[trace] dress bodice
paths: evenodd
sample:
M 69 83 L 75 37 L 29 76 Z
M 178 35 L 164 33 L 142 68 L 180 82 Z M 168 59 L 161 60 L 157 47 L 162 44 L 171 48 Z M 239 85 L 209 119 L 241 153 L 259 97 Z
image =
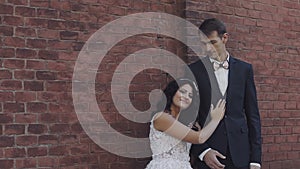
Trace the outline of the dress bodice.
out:
M 171 168 L 173 167 L 186 169 L 186 168 L 190 169 L 191 168 L 189 162 L 190 158 L 189 155 L 189 151 L 191 144 L 175 138 L 169 135 L 154 128 L 153 121 L 154 117 L 151 121 L 150 128 L 149 138 L 150 140 L 150 145 L 152 153 L 152 160 L 148 166 L 147 165 L 147 169 L 150 168 L 156 168 L 150 166 L 155 166 L 159 168 Z

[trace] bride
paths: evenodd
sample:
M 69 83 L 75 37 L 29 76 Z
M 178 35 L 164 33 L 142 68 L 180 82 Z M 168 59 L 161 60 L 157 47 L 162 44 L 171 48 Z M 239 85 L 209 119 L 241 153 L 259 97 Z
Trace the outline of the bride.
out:
M 189 155 L 190 143 L 197 144 L 203 144 L 211 135 L 224 115 L 225 109 L 225 101 L 220 99 L 215 108 L 211 106 L 210 114 L 212 119 L 202 130 L 198 124 L 191 125 L 186 126 L 181 118 L 184 117 L 189 116 L 192 111 L 196 111 L 195 107 L 200 105 L 195 104 L 197 99 L 199 99 L 196 83 L 188 79 L 178 79 L 177 81 L 173 81 L 168 84 L 164 91 L 166 98 L 166 105 L 161 106 L 161 111 L 155 114 L 154 115 L 151 121 L 149 137 L 150 141 L 150 146 L 153 154 L 152 159 L 145 169 L 192 169 L 189 160 L 190 160 Z M 191 126 L 199 131 L 191 130 Z M 194 119 L 190 119 L 190 123 L 196 120 Z

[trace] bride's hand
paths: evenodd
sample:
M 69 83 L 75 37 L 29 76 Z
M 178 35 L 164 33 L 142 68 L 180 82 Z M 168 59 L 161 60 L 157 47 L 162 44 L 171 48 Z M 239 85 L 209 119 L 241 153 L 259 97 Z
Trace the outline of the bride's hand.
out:
M 217 104 L 215 109 L 212 103 L 211 105 L 211 109 L 210 113 L 212 120 L 219 121 L 224 117 L 225 111 L 225 105 L 226 103 L 224 99 L 220 99 Z

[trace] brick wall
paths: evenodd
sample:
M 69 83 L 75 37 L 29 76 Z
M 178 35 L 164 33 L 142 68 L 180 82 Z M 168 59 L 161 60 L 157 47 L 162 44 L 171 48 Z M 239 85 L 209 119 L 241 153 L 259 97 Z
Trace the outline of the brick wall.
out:
M 74 110 L 72 99 L 72 87 L 71 83 L 74 65 L 80 50 L 89 37 L 100 28 L 109 22 L 128 14 L 153 11 L 165 12 L 184 17 L 197 25 L 205 18 L 215 15 L 227 23 L 231 37 L 229 46 L 231 53 L 253 64 L 259 97 L 259 104 L 261 112 L 263 125 L 263 169 L 273 169 L 298 168 L 299 164 L 300 149 L 299 96 L 299 41 L 300 33 L 299 6 L 298 1 L 266 0 L 260 2 L 230 0 L 222 2 L 217 1 L 163 0 L 84 0 L 0 0 L 0 102 L 0 168 L 94 168 L 109 169 L 122 168 L 126 169 L 143 168 L 150 159 L 132 159 L 116 156 L 102 149 L 89 138 L 81 127 Z M 110 50 L 97 71 L 96 93 L 98 102 L 105 117 L 110 123 L 113 128 L 125 134 L 136 137 L 146 137 L 148 133 L 148 126 L 131 123 L 121 116 L 112 105 L 109 90 L 109 85 L 114 71 L 119 63 L 128 55 L 139 50 L 150 47 L 157 47 L 171 51 L 185 60 L 192 61 L 184 56 L 184 51 L 180 43 L 164 36 L 151 34 L 136 35 L 123 41 Z M 143 110 L 149 107 L 147 100 L 142 105 L 135 101 L 147 98 L 147 93 L 155 88 L 160 88 L 166 83 L 167 79 L 164 74 L 156 70 L 148 70 L 138 74 L 132 82 L 130 97 L 137 108 Z
M 263 153 L 263 169 L 298 169 L 300 165 L 300 94 L 299 88 L 300 84 L 300 55 L 300 2 L 297 0 L 261 0 L 257 1 L 237 0 L 216 1 L 210 0 L 204 0 L 200 2 L 195 0 L 186 0 L 186 18 L 198 26 L 205 18 L 215 17 L 219 18 L 226 23 L 230 37 L 228 47 L 233 56 L 247 61 L 253 65 L 257 90 L 258 94 L 259 106 L 262 119 Z
M 83 45 L 93 33 L 106 24 L 122 16 L 138 12 L 157 11 L 171 13 L 179 16 L 183 15 L 184 2 L 176 0 L 153 0 L 149 1 L 131 0 L 90 0 L 86 1 L 78 0 L 0 0 L 0 7 L 0 58 L 0 168 L 94 168 L 109 169 L 122 168 L 126 169 L 143 168 L 150 159 L 132 159 L 120 157 L 103 150 L 88 137 L 81 127 L 74 110 L 72 99 L 72 87 L 71 83 L 74 65 L 80 51 Z M 112 105 L 109 85 L 114 71 L 119 63 L 128 55 L 141 49 L 152 47 L 164 48 L 179 54 L 176 50 L 179 44 L 173 40 L 159 35 L 147 34 L 131 37 L 121 42 L 109 52 L 99 67 L 97 73 L 96 96 L 105 117 L 116 130 L 133 136 L 146 137 L 148 132 L 148 126 L 131 123 L 125 120 Z M 130 94 L 133 102 L 147 96 L 147 92 L 155 88 L 160 88 L 166 81 L 166 75 L 154 70 L 148 70 L 139 74 L 132 83 L 141 81 L 147 84 L 142 87 L 135 85 Z M 140 109 L 145 109 L 150 106 L 146 99 L 143 105 L 134 105 Z

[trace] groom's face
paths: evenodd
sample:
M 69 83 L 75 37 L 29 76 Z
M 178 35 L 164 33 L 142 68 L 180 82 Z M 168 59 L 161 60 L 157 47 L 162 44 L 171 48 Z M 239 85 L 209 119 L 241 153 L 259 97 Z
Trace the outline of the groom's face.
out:
M 207 53 L 207 55 L 214 59 L 219 60 L 216 58 L 219 58 L 221 54 L 225 51 L 226 51 L 225 46 L 225 42 L 223 38 L 218 35 L 217 31 L 213 31 L 208 37 L 207 35 L 208 40 L 209 41 L 205 42 Z

